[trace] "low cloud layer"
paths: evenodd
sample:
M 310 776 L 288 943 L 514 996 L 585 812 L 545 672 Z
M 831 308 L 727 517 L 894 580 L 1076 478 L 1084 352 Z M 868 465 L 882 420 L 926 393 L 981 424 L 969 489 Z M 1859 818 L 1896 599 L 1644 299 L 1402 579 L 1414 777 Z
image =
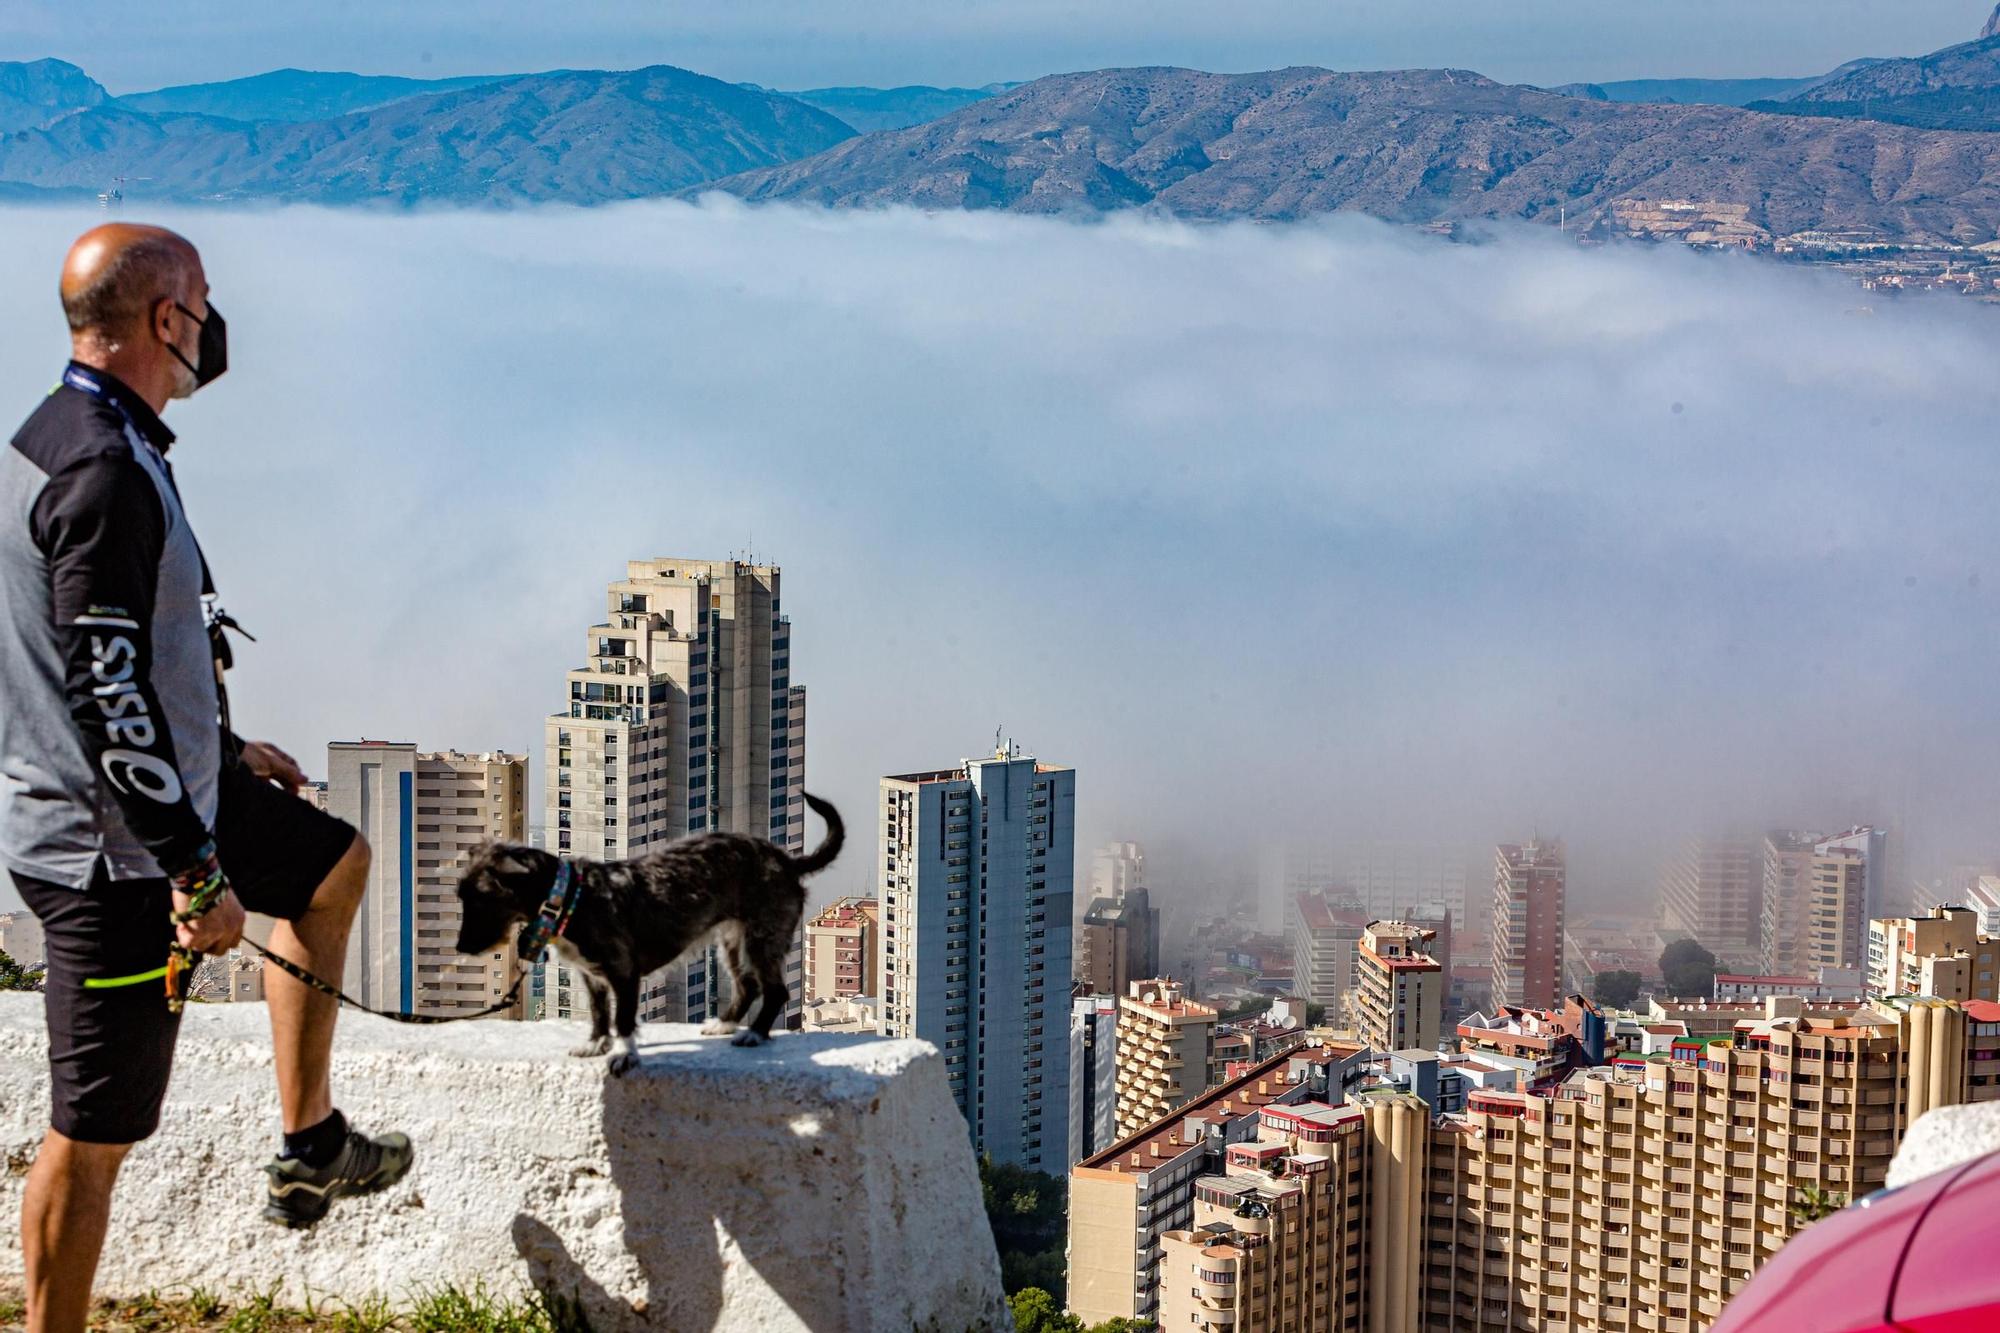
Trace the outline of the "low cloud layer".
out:
M 1673 249 L 1578 249 L 1540 231 L 1460 246 L 1350 218 L 1313 226 L 1197 228 L 1120 218 L 1096 226 L 992 215 L 831 214 L 710 204 L 392 217 L 301 211 L 167 215 L 201 245 L 233 338 L 231 375 L 173 413 L 180 480 L 231 610 L 258 635 L 235 678 L 237 716 L 321 766 L 326 739 L 369 736 L 532 751 L 625 558 L 754 552 L 783 564 L 796 679 L 811 687 L 809 785 L 866 812 L 877 776 L 982 752 L 998 725 L 1044 758 L 1078 766 L 1083 839 L 1150 839 L 1165 882 L 1226 890 L 1273 837 L 1395 833 L 1472 847 L 1539 829 L 1571 838 L 1587 899 L 1641 894 L 1658 847 L 1696 824 L 1894 820 L 1930 861 L 1995 856 L 1997 690 L 2000 314 L 1956 300 L 1877 303 L 1835 275 Z M 53 275 L 84 212 L 0 212 L 0 391 L 25 415 L 65 354 Z M 826 887 L 865 883 L 858 855 Z

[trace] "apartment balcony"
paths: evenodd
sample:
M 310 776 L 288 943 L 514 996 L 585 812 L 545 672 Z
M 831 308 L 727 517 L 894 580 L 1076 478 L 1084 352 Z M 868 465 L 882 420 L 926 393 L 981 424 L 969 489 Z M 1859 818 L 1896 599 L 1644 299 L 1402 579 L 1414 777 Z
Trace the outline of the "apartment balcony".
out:
M 928 1043 L 789 1033 L 749 1051 L 681 1025 L 642 1025 L 640 1069 L 612 1078 L 603 1061 L 566 1058 L 581 1025 L 560 1021 L 407 1028 L 348 1015 L 336 1039 L 333 1078 L 343 1104 L 373 1128 L 405 1130 L 418 1145 L 412 1175 L 379 1197 L 343 1203 L 339 1217 L 304 1237 L 276 1234 L 257 1215 L 256 1146 L 268 1141 L 273 1094 L 267 1017 L 258 1005 L 190 1005 L 160 1134 L 141 1147 L 121 1180 L 100 1275 L 99 1294 L 124 1298 L 197 1284 L 212 1290 L 259 1290 L 284 1301 L 407 1302 L 434 1285 L 580 1297 L 590 1326 L 605 1333 L 711 1328 L 848 1330 L 1011 1327 L 973 1159 L 939 1054 Z M 0 994 L 0 1159 L 29 1162 L 46 1126 L 46 1049 L 40 996 Z M 22 1175 L 0 1172 L 0 1212 L 18 1213 Z M 18 1254 L 0 1249 L 0 1286 L 19 1279 Z

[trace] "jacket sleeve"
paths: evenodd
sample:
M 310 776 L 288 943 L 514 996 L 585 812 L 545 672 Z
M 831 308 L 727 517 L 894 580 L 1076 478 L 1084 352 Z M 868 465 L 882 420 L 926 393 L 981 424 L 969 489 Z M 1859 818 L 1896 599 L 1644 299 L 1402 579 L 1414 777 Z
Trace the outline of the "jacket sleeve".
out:
M 77 462 L 49 479 L 35 505 L 31 524 L 50 573 L 54 622 L 64 664 L 68 711 L 130 830 L 169 876 L 195 864 L 211 838 L 185 790 L 166 716 L 154 687 L 151 625 L 166 530 L 165 511 L 155 485 L 137 460 L 106 454 Z

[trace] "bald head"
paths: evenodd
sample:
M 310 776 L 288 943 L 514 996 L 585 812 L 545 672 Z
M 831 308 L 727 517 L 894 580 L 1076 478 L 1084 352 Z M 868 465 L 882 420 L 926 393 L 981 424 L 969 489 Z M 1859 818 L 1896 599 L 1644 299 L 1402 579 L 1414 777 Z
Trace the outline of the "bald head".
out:
M 112 343 L 136 336 L 147 328 L 154 306 L 163 299 L 197 305 L 204 284 L 198 252 L 185 238 L 163 228 L 129 223 L 108 223 L 89 230 L 72 245 L 65 260 L 60 285 L 62 303 L 73 336 L 92 335 Z

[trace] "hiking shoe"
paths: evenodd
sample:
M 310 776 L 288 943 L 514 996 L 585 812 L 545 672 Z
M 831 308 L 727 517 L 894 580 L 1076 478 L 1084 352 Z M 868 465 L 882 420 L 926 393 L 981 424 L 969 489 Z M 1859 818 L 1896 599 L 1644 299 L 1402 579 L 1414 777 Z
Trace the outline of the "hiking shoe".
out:
M 308 1228 L 324 1217 L 335 1199 L 375 1194 L 396 1184 L 408 1172 L 413 1160 L 413 1147 L 405 1134 L 391 1133 L 371 1138 L 351 1128 L 338 1156 L 326 1167 L 314 1169 L 298 1158 L 278 1157 L 264 1168 L 270 1178 L 267 1201 L 262 1214 L 266 1220 L 291 1229 Z

